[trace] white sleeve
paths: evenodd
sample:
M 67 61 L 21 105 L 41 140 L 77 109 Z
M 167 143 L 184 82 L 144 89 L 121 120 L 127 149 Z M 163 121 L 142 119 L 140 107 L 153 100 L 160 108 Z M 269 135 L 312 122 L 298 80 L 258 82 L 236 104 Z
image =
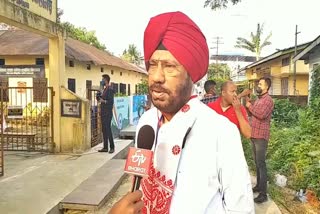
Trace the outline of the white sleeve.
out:
M 241 140 L 239 131 L 234 124 L 230 123 L 224 131 L 219 140 L 218 144 L 218 167 L 219 179 L 221 187 L 221 191 L 223 200 L 223 205 L 225 209 L 226 213 L 254 213 L 254 206 L 252 188 L 250 176 L 247 163 L 244 154 Z

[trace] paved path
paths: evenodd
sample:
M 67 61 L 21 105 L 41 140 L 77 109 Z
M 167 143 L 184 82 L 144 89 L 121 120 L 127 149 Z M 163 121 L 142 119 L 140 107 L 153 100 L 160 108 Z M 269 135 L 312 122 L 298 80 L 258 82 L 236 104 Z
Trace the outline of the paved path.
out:
M 97 147 L 93 148 L 88 152 L 82 155 L 49 155 L 36 153 L 16 152 L 5 152 L 5 176 L 0 178 L 0 214 L 43 214 L 47 212 L 56 205 L 69 193 L 92 174 L 99 168 L 116 154 L 100 153 L 96 152 L 102 145 L 98 145 Z M 133 140 L 116 140 L 116 150 L 119 151 L 126 147 Z
M 272 199 L 269 197 L 267 202 L 260 204 L 255 204 L 255 210 L 256 214 L 281 214 L 281 212 L 280 210 Z M 253 184 L 252 186 L 255 186 L 256 180 L 257 179 L 253 176 L 251 176 L 251 180 Z M 259 193 L 254 193 L 254 197 L 256 197 L 258 194 Z

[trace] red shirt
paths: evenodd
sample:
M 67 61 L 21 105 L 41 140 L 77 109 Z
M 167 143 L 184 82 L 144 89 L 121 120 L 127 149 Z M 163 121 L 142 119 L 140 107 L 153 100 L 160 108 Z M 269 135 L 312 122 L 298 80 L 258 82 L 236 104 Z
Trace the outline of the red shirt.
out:
M 221 97 L 215 101 L 208 104 L 209 107 L 217 112 L 217 113 L 226 117 L 233 123 L 237 126 L 240 131 L 240 126 L 239 121 L 236 115 L 234 107 L 232 105 L 225 111 L 222 110 L 221 103 Z M 241 110 L 242 114 L 246 121 L 248 121 L 248 118 L 247 113 L 245 107 L 241 105 Z
M 247 109 L 251 112 L 252 116 L 252 120 L 251 122 L 252 132 L 251 137 L 253 138 L 264 139 L 268 141 L 270 137 L 270 126 L 272 113 L 274 106 L 273 100 L 272 100 L 271 96 L 267 93 L 263 95 L 259 98 L 259 99 L 255 101 L 253 105 L 252 105 Z

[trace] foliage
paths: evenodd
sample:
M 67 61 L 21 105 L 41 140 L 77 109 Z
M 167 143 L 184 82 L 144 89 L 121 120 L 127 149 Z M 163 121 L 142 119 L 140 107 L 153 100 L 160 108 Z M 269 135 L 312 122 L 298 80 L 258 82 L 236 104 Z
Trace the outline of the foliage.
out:
M 148 86 L 148 81 L 144 79 L 141 79 L 141 82 L 137 84 L 137 94 L 147 94 L 149 93 Z
M 260 58 L 261 52 L 263 48 L 269 45 L 271 45 L 271 42 L 269 41 L 272 35 L 271 31 L 270 33 L 262 42 L 262 38 L 261 37 L 263 33 L 263 29 L 264 27 L 263 23 L 260 27 L 260 25 L 258 22 L 256 33 L 251 32 L 251 36 L 250 40 L 240 37 L 238 37 L 236 43 L 235 47 L 238 48 L 245 49 L 256 54 L 256 59 L 259 60 Z
M 222 63 L 215 64 L 217 63 L 210 63 L 208 69 L 208 79 L 230 79 L 230 75 L 231 71 L 230 67 L 226 64 L 220 64 Z
M 299 107 L 298 105 L 294 103 L 289 101 L 289 99 L 274 99 L 274 109 L 272 114 L 272 118 L 275 122 L 276 125 L 281 127 L 284 126 L 288 127 L 292 126 L 296 124 L 298 119 L 298 111 Z
M 88 31 L 86 28 L 82 27 L 77 27 L 72 24 L 68 22 L 61 22 L 61 17 L 64 13 L 62 9 L 58 8 L 57 17 L 57 22 L 62 28 L 66 30 L 68 36 L 76 40 L 78 40 L 93 46 L 101 50 L 103 50 L 111 54 L 106 48 L 106 46 L 99 41 L 95 33 L 97 32 L 93 31 Z
M 208 68 L 208 71 L 207 76 L 208 80 L 214 80 L 216 83 L 216 94 L 219 94 L 222 83 L 228 80 L 230 80 L 230 75 L 231 71 L 228 65 L 227 64 L 223 64 L 217 63 L 219 64 L 211 63 Z
M 126 48 L 123 52 L 123 53 L 121 57 L 122 59 L 131 63 L 133 63 L 139 65 L 141 62 L 141 54 L 137 49 L 136 45 L 132 44 L 129 44 L 129 46 L 127 50 Z
M 317 193 L 318 197 L 320 196 L 320 119 L 318 111 L 310 107 L 303 108 L 291 103 L 287 100 L 275 100 L 274 119 L 273 117 L 271 128 L 271 137 L 268 145 L 267 162 L 269 181 L 272 183 L 275 174 L 279 173 L 286 176 L 288 179 L 288 186 L 296 191 L 300 189 L 309 189 Z M 243 143 L 244 152 L 246 156 L 248 164 L 251 169 L 255 169 L 252 159 L 252 155 L 251 148 L 245 139 Z M 320 103 L 320 99 L 315 99 L 314 103 Z
M 312 82 L 310 92 L 310 103 L 311 107 L 315 108 L 317 105 L 317 103 L 315 101 L 316 98 L 320 98 L 320 66 L 318 66 L 314 71 L 311 78 Z
M 206 0 L 204 4 L 204 7 L 209 7 L 212 9 L 210 10 L 215 10 L 225 8 L 227 8 L 227 6 L 229 2 L 233 4 L 234 5 L 240 2 L 242 0 Z
M 100 43 L 95 33 L 95 31 L 88 31 L 86 28 L 82 27 L 77 27 L 72 24 L 68 22 L 64 22 L 60 24 L 66 31 L 69 37 L 83 42 L 93 46 L 99 49 L 104 50 L 106 51 L 106 47 L 104 44 Z

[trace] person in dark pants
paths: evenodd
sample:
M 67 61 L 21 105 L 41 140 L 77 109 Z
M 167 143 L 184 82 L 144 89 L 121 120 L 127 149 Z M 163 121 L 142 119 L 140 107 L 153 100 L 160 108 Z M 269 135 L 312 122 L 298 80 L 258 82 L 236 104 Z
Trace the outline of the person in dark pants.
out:
M 99 152 L 106 152 L 113 153 L 115 148 L 113 137 L 111 129 L 112 112 L 114 103 L 114 91 L 109 86 L 110 80 L 110 76 L 106 74 L 102 75 L 102 76 L 104 84 L 104 89 L 101 95 L 102 96 L 97 97 L 98 100 L 101 104 L 101 119 L 103 138 L 103 149 L 99 150 Z M 110 149 L 109 151 L 108 140 L 110 144 Z
M 252 104 L 251 105 L 250 101 L 247 97 L 246 106 L 252 115 L 252 119 L 251 123 L 252 131 L 251 138 L 253 154 L 256 166 L 257 180 L 257 185 L 253 188 L 253 192 L 259 192 L 259 195 L 253 200 L 257 203 L 262 203 L 267 201 L 267 177 L 266 156 L 268 143 L 270 135 L 270 125 L 272 113 L 274 106 L 273 100 L 272 99 L 268 92 L 271 85 L 271 79 L 263 77 L 259 81 L 256 91 L 258 95 L 259 99 Z

